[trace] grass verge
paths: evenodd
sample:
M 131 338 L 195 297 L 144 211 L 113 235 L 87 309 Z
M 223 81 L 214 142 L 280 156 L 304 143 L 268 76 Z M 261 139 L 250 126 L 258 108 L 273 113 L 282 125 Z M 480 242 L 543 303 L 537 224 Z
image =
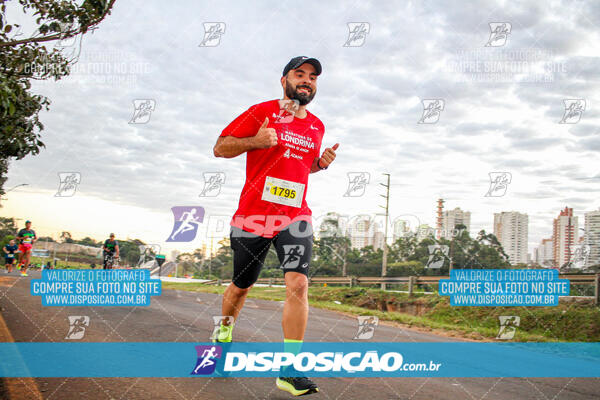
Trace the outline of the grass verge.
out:
M 587 301 L 560 304 L 555 307 L 458 307 L 450 306 L 447 298 L 434 295 L 415 294 L 411 297 L 403 293 L 397 293 L 359 287 L 330 287 L 309 287 L 309 302 L 310 306 L 355 315 L 373 315 L 379 317 L 380 321 L 388 321 L 410 327 L 454 337 L 460 337 L 473 340 L 495 340 L 499 330 L 499 316 L 520 316 L 520 322 L 512 341 L 535 342 L 569 341 L 592 342 L 600 342 L 600 308 Z M 221 294 L 225 291 L 225 287 L 209 286 L 198 283 L 185 283 L 163 282 L 162 288 Z M 285 288 L 273 287 L 253 287 L 248 297 L 258 299 L 280 301 L 285 299 Z

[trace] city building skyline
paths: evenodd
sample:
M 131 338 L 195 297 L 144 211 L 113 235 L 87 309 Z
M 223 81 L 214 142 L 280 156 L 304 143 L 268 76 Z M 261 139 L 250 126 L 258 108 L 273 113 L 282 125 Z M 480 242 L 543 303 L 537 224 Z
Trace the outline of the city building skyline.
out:
M 538 264 L 543 267 L 554 267 L 553 238 L 544 238 L 540 243 L 534 250 L 534 261 Z
M 586 267 L 589 267 L 600 264 L 600 208 L 597 210 L 588 212 L 584 214 L 584 245 L 589 246 L 589 255 L 586 263 Z
M 560 211 L 558 217 L 553 220 L 553 250 L 554 268 L 560 268 L 570 261 L 573 250 L 573 246 L 577 245 L 578 235 L 578 217 L 573 215 L 573 208 L 566 207 Z
M 528 224 L 529 222 L 528 215 L 514 211 L 504 212 L 494 213 L 493 232 L 501 244 L 505 252 L 509 257 L 509 261 L 511 265 L 523 263 L 528 263 Z
M 444 237 L 445 234 L 447 237 L 451 236 L 451 232 L 455 229 L 457 225 L 464 225 L 469 233 L 470 232 L 471 222 L 471 212 L 467 211 L 463 211 L 460 207 L 455 207 L 454 209 L 450 210 L 443 211 L 442 222 L 442 228 L 441 237 Z
M 552 220 L 552 236 L 544 238 L 529 251 L 529 229 L 530 219 L 528 214 L 517 211 L 502 211 L 493 214 L 494 218 L 491 231 L 498 239 L 509 258 L 510 265 L 523 264 L 537 264 L 543 267 L 559 268 L 569 262 L 577 245 L 590 245 L 590 251 L 587 266 L 600 264 L 600 209 L 584 213 L 586 220 L 586 235 L 579 237 L 579 229 L 578 216 L 575 215 L 573 208 L 566 207 L 559 212 L 559 217 Z M 338 227 L 338 232 L 344 236 L 349 236 L 352 248 L 360 248 L 371 245 L 376 249 L 382 249 L 385 241 L 382 224 L 370 216 L 365 214 L 354 219 L 354 224 L 348 224 L 349 229 L 345 230 Z M 428 224 L 422 223 L 413 230 L 407 222 L 401 219 L 395 219 L 391 224 L 388 235 L 392 243 L 407 235 L 415 235 L 419 242 L 428 237 L 437 239 L 437 230 Z M 471 212 L 462 210 L 459 206 L 451 210 L 444 211 L 443 226 L 442 232 L 451 231 L 449 226 L 470 223 Z M 339 217 L 341 222 L 344 217 L 335 212 L 329 212 L 328 216 Z M 451 239 L 451 234 L 441 234 L 441 238 Z M 326 217 L 319 231 L 324 231 L 323 224 L 327 223 Z

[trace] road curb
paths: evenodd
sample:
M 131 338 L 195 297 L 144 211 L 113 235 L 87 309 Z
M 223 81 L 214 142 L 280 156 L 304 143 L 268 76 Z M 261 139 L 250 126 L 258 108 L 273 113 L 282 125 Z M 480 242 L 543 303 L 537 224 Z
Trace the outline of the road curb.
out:
M 4 389 L 6 391 L 9 400 L 44 399 L 39 389 L 35 379 L 29 377 L 19 378 L 10 378 L 0 377 L 3 381 Z M 3 318 L 2 313 L 0 313 L 0 342 L 14 342 L 14 339 Z

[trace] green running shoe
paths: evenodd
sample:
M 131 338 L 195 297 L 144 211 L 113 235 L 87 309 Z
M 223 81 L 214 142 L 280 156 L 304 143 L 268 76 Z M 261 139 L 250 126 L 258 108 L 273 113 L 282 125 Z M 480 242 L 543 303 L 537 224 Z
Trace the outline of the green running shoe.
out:
M 319 392 L 318 386 L 307 377 L 291 377 L 287 378 L 279 377 L 276 381 L 276 386 L 280 389 L 288 392 L 294 396 L 306 395 Z
M 232 342 L 232 337 L 233 325 L 227 325 L 229 326 L 221 325 L 218 332 L 216 333 L 215 337 L 212 338 L 212 342 L 215 343 L 228 343 Z

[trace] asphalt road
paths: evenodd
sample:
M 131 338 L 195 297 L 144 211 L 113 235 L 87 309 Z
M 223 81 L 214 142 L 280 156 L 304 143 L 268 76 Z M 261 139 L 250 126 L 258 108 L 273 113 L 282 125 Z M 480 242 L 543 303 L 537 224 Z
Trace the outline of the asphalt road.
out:
M 91 342 L 149 341 L 154 342 L 207 342 L 212 330 L 212 316 L 220 314 L 220 299 L 217 295 L 165 289 L 160 297 L 153 297 L 150 307 L 42 307 L 40 298 L 29 295 L 29 279 L 39 277 L 39 272 L 32 272 L 28 278 L 19 277 L 14 273 L 8 276 L 2 270 L 0 277 L 0 312 L 13 339 L 18 342 L 66 342 L 69 315 L 85 315 L 90 317 L 90 324 L 82 341 Z M 521 399 L 568 400 L 600 399 L 600 379 L 582 378 L 316 378 L 322 392 L 308 397 L 312 399 L 404 399 L 417 400 L 446 399 L 451 400 L 466 399 L 507 400 Z M 22 385 L 20 398 L 33 399 L 37 398 L 62 400 L 79 399 L 285 399 L 293 397 L 275 388 L 274 378 L 39 378 L 28 380 L 6 379 L 0 389 L 0 397 L 7 398 L 7 385 Z M 249 299 L 234 330 L 234 341 L 282 341 L 280 321 L 283 303 Z M 311 308 L 305 341 L 352 341 L 357 329 L 357 319 L 334 312 Z M 375 333 L 373 341 L 424 342 L 449 341 L 453 339 L 413 330 L 380 324 Z

